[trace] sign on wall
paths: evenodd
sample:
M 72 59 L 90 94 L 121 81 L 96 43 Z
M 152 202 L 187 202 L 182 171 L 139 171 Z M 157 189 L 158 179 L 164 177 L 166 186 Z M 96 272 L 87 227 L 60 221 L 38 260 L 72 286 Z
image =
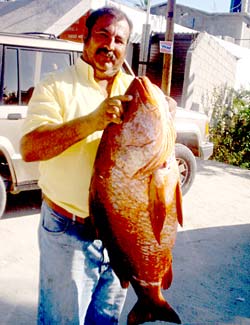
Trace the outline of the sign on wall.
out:
M 171 41 L 160 41 L 160 53 L 171 54 L 173 54 L 173 42 Z
M 64 31 L 60 36 L 61 39 L 83 43 L 83 32 L 85 25 L 86 19 L 86 15 L 84 15 Z

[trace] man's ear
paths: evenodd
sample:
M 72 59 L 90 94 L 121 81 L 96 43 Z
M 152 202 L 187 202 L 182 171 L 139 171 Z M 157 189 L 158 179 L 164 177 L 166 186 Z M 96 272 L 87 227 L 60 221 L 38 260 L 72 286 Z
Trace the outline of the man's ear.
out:
M 84 43 L 87 38 L 88 36 L 88 29 L 86 25 L 86 21 L 88 17 L 89 17 L 92 12 L 92 10 L 88 10 L 90 11 L 87 11 L 85 15 L 83 17 L 83 28 L 82 33 L 83 37 L 83 41 Z

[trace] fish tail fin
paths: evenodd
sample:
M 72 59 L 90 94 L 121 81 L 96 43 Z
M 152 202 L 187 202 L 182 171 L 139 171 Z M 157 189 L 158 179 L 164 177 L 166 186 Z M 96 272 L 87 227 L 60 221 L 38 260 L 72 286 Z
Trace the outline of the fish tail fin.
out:
M 170 305 L 165 301 L 160 304 L 155 304 L 151 302 L 146 303 L 139 299 L 130 312 L 128 316 L 127 323 L 127 325 L 134 325 L 141 324 L 145 322 L 154 321 L 158 320 L 179 324 L 181 324 L 181 321 L 178 315 Z

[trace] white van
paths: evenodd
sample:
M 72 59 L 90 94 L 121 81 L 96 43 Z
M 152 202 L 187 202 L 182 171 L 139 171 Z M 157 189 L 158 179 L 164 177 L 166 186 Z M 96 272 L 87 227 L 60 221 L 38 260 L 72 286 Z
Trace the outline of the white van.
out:
M 21 157 L 19 150 L 19 146 L 21 125 L 27 113 L 27 105 L 35 85 L 51 71 L 65 69 L 69 64 L 73 64 L 78 56 L 82 54 L 82 44 L 74 42 L 69 42 L 51 38 L 51 35 L 36 35 L 12 34 L 0 33 L 0 76 L 1 80 L 0 93 L 0 217 L 2 214 L 6 204 L 6 192 L 10 192 L 14 194 L 25 190 L 38 189 L 37 181 L 38 177 L 38 164 L 24 162 Z
M 29 35 L 25 34 L 16 34 L 0 33 L 0 78 L 1 82 L 0 87 L 0 218 L 4 211 L 6 204 L 7 193 L 15 194 L 27 190 L 38 189 L 37 181 L 38 179 L 38 163 L 27 163 L 22 160 L 19 150 L 19 146 L 21 125 L 27 113 L 27 105 L 35 85 L 51 71 L 60 70 L 75 62 L 77 57 L 81 55 L 83 45 L 79 43 L 60 40 L 46 34 Z M 179 165 L 182 183 L 183 193 L 187 192 L 193 182 L 196 168 L 194 155 L 188 148 L 190 142 L 190 147 L 194 154 L 207 159 L 213 153 L 212 144 L 207 142 L 207 116 L 198 116 L 199 124 L 195 122 L 195 117 L 188 121 L 189 128 L 185 127 L 184 137 L 182 136 L 183 120 L 183 115 L 180 109 L 176 115 L 178 137 L 185 146 L 181 145 L 177 146 L 176 154 Z M 133 73 L 126 63 L 123 68 L 129 73 Z M 190 122 L 196 127 L 194 128 Z

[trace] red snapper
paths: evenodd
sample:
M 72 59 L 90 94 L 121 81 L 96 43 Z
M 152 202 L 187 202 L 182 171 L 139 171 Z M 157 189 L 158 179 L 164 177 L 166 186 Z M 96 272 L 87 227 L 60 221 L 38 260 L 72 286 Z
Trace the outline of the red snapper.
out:
M 147 321 L 161 320 L 176 323 L 181 323 L 178 315 L 167 302 L 163 296 L 161 288 L 166 289 L 170 287 L 172 280 L 172 251 L 175 241 L 178 222 L 182 225 L 182 200 L 178 167 L 174 155 L 176 134 L 164 95 L 147 77 L 140 77 L 133 80 L 126 93 L 133 96 L 133 101 L 124 104 L 123 124 L 111 124 L 104 130 L 95 161 L 91 183 L 89 200 L 90 214 L 98 233 L 108 251 L 111 265 L 119 278 L 122 286 L 126 288 L 131 283 L 139 299 L 128 315 L 128 324 L 140 324 Z

